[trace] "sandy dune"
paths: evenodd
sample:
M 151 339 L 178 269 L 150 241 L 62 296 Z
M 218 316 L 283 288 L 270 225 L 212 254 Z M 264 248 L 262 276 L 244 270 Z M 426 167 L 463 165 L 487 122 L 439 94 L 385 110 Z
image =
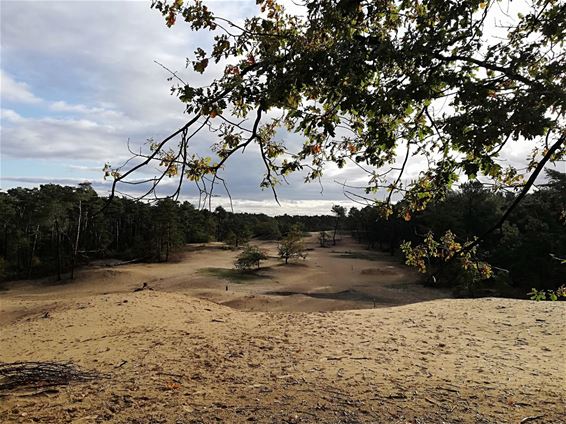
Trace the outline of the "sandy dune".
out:
M 443 423 L 565 423 L 565 303 L 492 299 L 470 300 L 440 299 L 447 295 L 418 286 L 412 273 L 381 255 L 367 259 L 350 241 L 334 249 L 314 249 L 305 264 L 282 268 L 273 260 L 261 278 L 239 283 L 204 272 L 201 268 L 230 268 L 234 252 L 209 249 L 188 253 L 176 264 L 135 265 L 85 270 L 73 284 L 55 285 L 21 282 L 0 293 L 0 361 L 35 360 L 68 360 L 104 374 L 98 381 L 72 384 L 37 393 L 30 389 L 1 394 L 0 422 L 64 422 L 183 423 L 214 422 Z M 132 292 L 144 282 L 149 282 L 154 291 Z

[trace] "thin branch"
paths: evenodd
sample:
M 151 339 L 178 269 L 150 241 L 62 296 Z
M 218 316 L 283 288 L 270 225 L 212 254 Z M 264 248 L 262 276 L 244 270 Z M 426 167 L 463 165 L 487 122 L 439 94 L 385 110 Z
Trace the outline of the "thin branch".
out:
M 397 187 L 404 173 L 410 154 L 410 148 L 411 144 L 410 141 L 407 141 L 407 147 L 405 156 L 401 169 L 397 178 L 395 182 L 392 184 L 391 189 L 386 200 L 386 204 L 389 205 L 393 194 Z
M 155 60 L 154 59 L 154 63 L 155 63 L 171 74 L 173 78 L 177 79 L 179 81 L 184 85 L 187 86 L 188 84 L 182 79 L 178 76 L 176 72 L 173 71 L 164 65 L 159 62 Z
M 495 71 L 502 73 L 511 79 L 518 81 L 530 86 L 539 86 L 541 85 L 537 82 L 514 72 L 509 69 L 495 64 L 470 57 L 459 55 L 445 56 L 441 54 L 437 53 L 432 56 L 440 60 L 449 61 L 461 61 L 465 62 L 472 63 L 483 68 Z
M 527 194 L 544 168 L 547 163 L 552 157 L 566 141 L 566 133 L 564 133 L 548 150 L 539 163 L 525 184 L 523 188 L 505 212 L 495 224 L 486 231 L 478 238 L 471 243 L 461 249 L 459 253 L 463 253 L 468 252 L 476 246 L 490 234 L 499 229 L 522 200 Z

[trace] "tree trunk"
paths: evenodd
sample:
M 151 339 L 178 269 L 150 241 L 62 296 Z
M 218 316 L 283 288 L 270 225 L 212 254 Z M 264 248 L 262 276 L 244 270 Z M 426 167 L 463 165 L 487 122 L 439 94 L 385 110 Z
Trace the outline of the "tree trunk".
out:
M 6 223 L 4 226 L 4 234 L 3 247 L 4 257 L 7 261 L 8 259 L 8 226 Z
M 116 250 L 118 253 L 119 249 L 119 222 L 120 221 L 116 220 Z
M 28 272 L 28 278 L 31 278 L 33 259 L 35 252 L 39 230 L 39 225 L 37 225 L 36 228 L 32 245 L 32 248 L 30 254 Z
M 396 221 L 393 221 L 391 226 L 390 239 L 390 255 L 393 256 L 395 255 L 396 245 L 397 245 L 398 231 L 398 225 Z
M 161 235 L 158 235 L 156 240 L 157 246 L 158 262 L 161 262 L 162 260 L 162 255 L 163 241 Z
M 57 281 L 61 281 L 61 255 L 60 244 L 61 238 L 59 224 L 58 219 L 56 222 L 56 245 L 57 265 Z
M 333 246 L 337 245 L 336 244 L 336 236 L 338 225 L 338 221 L 337 221 L 334 229 L 333 238 Z
M 169 258 L 170 246 L 170 230 L 168 227 L 167 232 L 166 249 L 166 253 L 165 262 L 168 262 Z
M 82 210 L 82 201 L 79 201 L 79 211 L 77 227 L 75 242 L 73 252 L 71 271 L 71 279 L 74 279 L 74 271 L 76 263 L 76 258 L 78 253 L 78 249 L 80 237 L 81 222 Z

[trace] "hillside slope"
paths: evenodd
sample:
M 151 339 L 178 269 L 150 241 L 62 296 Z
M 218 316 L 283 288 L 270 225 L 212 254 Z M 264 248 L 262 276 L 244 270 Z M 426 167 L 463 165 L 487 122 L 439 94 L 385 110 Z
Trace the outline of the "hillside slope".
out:
M 36 360 L 66 360 L 107 375 L 97 381 L 73 384 L 35 395 L 26 390 L 2 395 L 0 422 L 115 422 L 119 423 L 236 422 L 317 422 L 340 423 L 374 422 L 413 423 L 475 423 L 566 422 L 564 399 L 566 372 L 564 361 L 566 333 L 564 323 L 566 304 L 494 299 L 470 300 L 437 300 L 392 308 L 318 313 L 279 313 L 243 312 L 178 293 L 147 291 L 98 295 L 83 294 L 48 308 L 47 303 L 23 317 L 0 324 L 0 361 Z M 3 294 L 2 310 L 12 310 L 24 302 L 20 297 Z

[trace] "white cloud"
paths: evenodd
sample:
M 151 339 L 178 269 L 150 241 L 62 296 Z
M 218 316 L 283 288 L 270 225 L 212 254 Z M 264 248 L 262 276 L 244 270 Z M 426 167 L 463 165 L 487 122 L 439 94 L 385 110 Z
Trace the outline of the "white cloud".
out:
M 41 103 L 42 99 L 34 95 L 31 91 L 29 85 L 23 82 L 19 82 L 5 72 L 4 70 L 0 69 L 0 96 L 3 101 L 8 101 L 18 103 L 36 104 Z
M 3 108 L 1 109 L 0 110 L 0 117 L 3 122 L 19 123 L 24 121 L 24 118 L 19 114 L 13 110 L 9 109 L 5 109 Z
M 282 201 L 279 206 L 275 200 L 239 200 L 237 199 L 232 202 L 234 212 L 240 212 L 263 213 L 272 216 L 287 214 L 292 215 L 330 215 L 332 206 L 337 203 L 335 200 L 311 200 L 289 201 Z M 218 206 L 223 206 L 226 210 L 230 210 L 231 205 L 229 199 L 225 198 L 215 198 L 212 203 L 212 209 Z M 356 206 L 360 206 L 352 202 L 344 201 L 340 201 L 340 205 L 349 208 Z M 188 198 L 187 200 L 198 206 L 198 199 Z
M 102 171 L 102 167 L 98 167 L 81 165 L 67 165 L 66 167 L 71 170 L 76 171 L 80 171 L 97 172 L 101 173 Z
M 38 158 L 45 159 L 50 158 L 55 160 L 64 161 L 70 159 L 99 160 L 102 164 L 109 157 L 116 157 L 116 152 L 125 149 L 125 140 L 117 134 L 111 126 L 104 126 L 92 121 L 84 119 L 60 119 L 50 118 L 32 119 L 13 116 L 9 112 L 8 115 L 11 121 L 18 125 L 2 126 L 2 155 L 14 158 Z M 126 151 L 122 156 L 126 157 Z
M 68 112 L 72 113 L 105 115 L 109 117 L 114 116 L 120 116 L 119 112 L 101 107 L 90 107 L 86 105 L 80 104 L 70 104 L 65 101 L 59 101 L 51 102 L 48 109 L 58 112 Z
M 74 186 L 84 182 L 89 182 L 98 187 L 109 186 L 109 182 L 100 181 L 91 179 L 67 178 L 39 177 L 13 176 L 9 176 L 5 177 L 1 177 L 3 181 L 10 181 L 17 182 L 19 186 L 21 184 L 25 185 L 29 184 L 33 185 L 50 184 L 54 184 L 67 185 Z

